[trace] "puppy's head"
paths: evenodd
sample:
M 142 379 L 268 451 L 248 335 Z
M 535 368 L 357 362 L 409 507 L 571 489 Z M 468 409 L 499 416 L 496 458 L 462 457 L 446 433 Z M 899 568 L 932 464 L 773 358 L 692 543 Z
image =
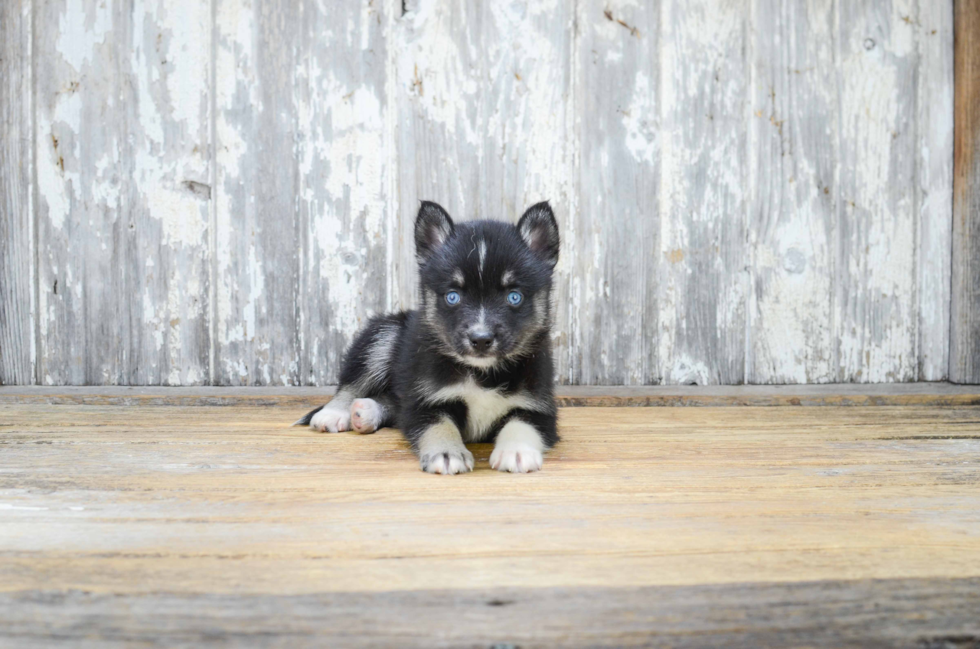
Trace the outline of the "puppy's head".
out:
M 444 352 L 468 365 L 485 369 L 530 352 L 532 343 L 550 324 L 550 295 L 553 269 L 558 260 L 559 236 L 555 217 L 547 202 L 538 203 L 527 210 L 516 225 L 493 221 L 480 221 L 455 224 L 443 208 L 433 202 L 422 202 L 415 226 L 415 243 L 420 272 L 422 311 L 425 324 L 437 337 Z

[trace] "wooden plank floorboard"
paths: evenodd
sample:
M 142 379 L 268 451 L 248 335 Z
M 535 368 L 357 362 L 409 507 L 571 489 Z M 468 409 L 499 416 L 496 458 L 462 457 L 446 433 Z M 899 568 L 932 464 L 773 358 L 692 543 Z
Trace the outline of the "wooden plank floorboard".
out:
M 36 646 L 48 645 L 54 640 L 70 640 L 74 646 L 177 646 L 226 645 L 230 646 L 479 647 L 632 646 L 721 647 L 801 646 L 814 647 L 908 647 L 918 649 L 973 649 L 980 641 L 980 578 L 945 580 L 875 580 L 632 588 L 563 588 L 418 591 L 379 593 L 326 593 L 292 596 L 190 594 L 159 593 L 123 596 L 75 591 L 0 593 L 0 616 L 5 624 L 0 638 Z
M 198 644 L 204 639 L 269 647 L 333 638 L 337 644 L 487 645 L 491 640 L 527 646 L 625 644 L 706 645 L 925 646 L 937 639 L 980 643 L 980 408 L 903 406 L 796 408 L 567 408 L 560 412 L 563 440 L 536 475 L 513 476 L 488 470 L 489 445 L 472 445 L 478 466 L 473 474 L 451 477 L 424 475 L 398 432 L 388 429 L 370 436 L 322 435 L 287 426 L 303 412 L 299 407 L 148 407 L 0 404 L 0 644 L 44 644 L 48 641 Z

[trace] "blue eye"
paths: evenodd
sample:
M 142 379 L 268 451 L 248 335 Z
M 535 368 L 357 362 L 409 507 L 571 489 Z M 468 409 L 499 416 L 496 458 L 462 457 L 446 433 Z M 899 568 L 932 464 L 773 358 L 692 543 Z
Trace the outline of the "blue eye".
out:
M 460 294 L 456 291 L 449 291 L 445 296 L 446 302 L 450 305 L 457 305 L 460 301 Z
M 522 302 L 523 298 L 522 294 L 518 291 L 512 291 L 508 294 L 507 299 L 508 303 L 513 306 L 517 306 Z

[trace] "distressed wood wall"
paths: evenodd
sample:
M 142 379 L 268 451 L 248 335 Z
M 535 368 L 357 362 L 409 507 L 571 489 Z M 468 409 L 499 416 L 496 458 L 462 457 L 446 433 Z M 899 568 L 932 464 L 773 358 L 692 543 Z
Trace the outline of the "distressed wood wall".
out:
M 583 384 L 877 382 L 945 379 L 949 374 L 953 127 L 953 0 L 541 0 L 512 2 L 389 0 L 338 2 L 278 0 L 21 0 L 2 3 L 2 126 L 0 249 L 0 383 L 242 385 L 333 384 L 342 348 L 369 315 L 413 304 L 415 275 L 410 226 L 420 198 L 437 200 L 458 218 L 516 218 L 527 204 L 548 198 L 558 213 L 565 244 L 557 275 L 555 344 L 560 381 Z

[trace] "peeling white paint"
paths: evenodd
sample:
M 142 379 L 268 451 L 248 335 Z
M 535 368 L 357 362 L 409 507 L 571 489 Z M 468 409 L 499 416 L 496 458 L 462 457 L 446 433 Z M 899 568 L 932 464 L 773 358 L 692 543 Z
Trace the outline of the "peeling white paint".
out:
M 76 92 L 56 96 L 53 112 L 49 115 L 45 110 L 38 117 L 37 166 L 37 176 L 39 192 L 48 209 L 48 218 L 55 229 L 62 230 L 68 217 L 72 199 L 79 200 L 81 196 L 81 180 L 76 163 L 78 158 L 77 135 L 81 127 L 82 99 Z
M 632 100 L 627 110 L 623 112 L 622 122 L 626 131 L 625 146 L 637 161 L 652 165 L 656 162 L 659 147 L 658 136 L 659 129 L 658 110 L 655 99 L 656 95 L 648 77 L 643 71 L 639 71 L 636 75 Z
M 443 126 L 451 134 L 455 134 L 470 145 L 480 145 L 480 135 L 473 120 L 461 119 L 460 109 L 465 110 L 467 98 L 477 96 L 483 82 L 478 76 L 478 67 L 466 67 L 466 61 L 474 61 L 479 55 L 473 47 L 465 57 L 458 47 L 457 36 L 463 32 L 472 41 L 477 35 L 470 32 L 466 23 L 455 25 L 450 22 L 451 7 L 437 0 L 420 0 L 417 10 L 405 16 L 410 22 L 409 40 L 402 45 L 405 49 L 398 60 L 398 76 L 408 93 L 413 97 L 428 119 Z M 464 19 L 466 12 L 459 12 Z
M 59 16 L 57 48 L 66 62 L 80 73 L 86 63 L 90 63 L 94 55 L 94 49 L 98 46 L 106 44 L 106 39 L 111 30 L 114 4 L 111 0 L 95 3 L 88 3 L 83 0 L 66 0 L 64 12 Z M 94 4 L 95 5 L 90 12 L 89 7 Z

